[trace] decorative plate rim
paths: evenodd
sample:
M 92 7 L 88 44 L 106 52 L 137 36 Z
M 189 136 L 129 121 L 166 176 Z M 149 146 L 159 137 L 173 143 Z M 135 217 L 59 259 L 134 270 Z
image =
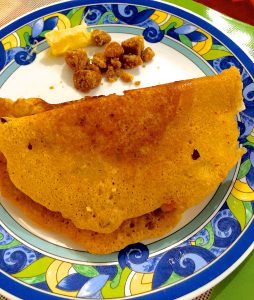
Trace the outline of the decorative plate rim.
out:
M 161 299 L 162 296 L 167 296 L 171 298 L 186 298 L 199 292 L 207 286 L 211 287 L 226 276 L 237 267 L 254 248 L 254 243 L 252 235 L 254 228 L 253 215 L 248 224 L 232 245 L 228 247 L 224 254 L 214 261 L 206 268 L 199 271 L 190 278 L 185 279 L 184 282 L 176 283 L 170 287 L 160 288 L 141 296 L 128 296 L 124 298 L 117 299 Z M 253 80 L 254 73 L 251 69 L 253 65 L 253 59 L 224 33 L 216 28 L 212 23 L 196 13 L 169 2 L 163 1 L 153 1 L 149 0 L 144 3 L 140 0 L 134 0 L 129 4 L 136 5 L 144 5 L 147 7 L 151 7 L 166 11 L 186 19 L 204 29 L 217 38 L 221 43 L 229 48 L 248 71 Z M 59 2 L 42 7 L 27 14 L 22 17 L 18 18 L 1 28 L 0 35 L 0 39 L 23 25 L 49 13 L 86 5 L 101 4 L 107 3 L 128 4 L 128 3 L 115 0 L 107 1 L 103 1 L 89 0 L 85 2 L 81 0 L 75 0 L 71 1 Z M 59 299 L 63 298 L 70 299 L 74 299 L 68 297 L 36 290 L 31 287 L 28 290 L 25 285 L 20 283 L 13 279 L 10 280 L 7 278 L 12 277 L 0 270 L 0 282 L 6 284 L 6 291 L 14 288 L 13 284 L 16 286 L 15 295 L 27 295 L 34 291 L 34 296 L 38 295 L 42 296 L 46 299 Z M 207 282 L 208 274 L 213 275 L 213 279 Z M 179 285 L 185 285 L 179 292 Z M 191 286 L 188 286 L 189 281 L 191 281 Z M 170 294 L 166 293 L 170 290 Z M 21 292 L 24 288 L 24 293 Z M 203 281 L 201 280 L 203 275 Z M 9 282 L 12 286 L 10 287 Z M 218 267 L 219 260 L 219 269 Z
M 211 281 L 193 290 L 192 287 L 188 287 L 191 289 L 187 294 L 182 295 L 178 295 L 177 290 L 175 295 L 170 294 L 170 298 L 168 299 L 190 299 L 195 296 L 200 294 L 201 291 L 205 292 L 206 290 L 211 288 L 222 280 L 237 268 L 247 257 L 254 249 L 254 241 L 248 243 L 248 239 L 246 237 L 246 231 L 248 231 L 250 237 L 252 237 L 252 233 L 254 229 L 254 217 L 245 231 L 239 238 L 244 240 L 242 242 L 245 246 L 246 242 L 249 246 L 243 250 L 240 246 L 235 250 L 235 243 L 232 247 L 222 258 L 225 259 L 225 256 L 231 256 L 231 252 L 232 250 L 234 255 L 237 255 L 236 259 L 232 265 L 230 265 L 221 273 Z M 5 290 L 6 294 L 14 299 L 19 296 L 25 294 L 26 296 L 33 297 L 43 296 L 45 300 L 62 299 L 76 299 L 72 297 L 62 296 L 54 294 L 53 295 L 46 292 L 42 292 L 30 287 L 30 285 L 28 289 L 22 284 L 16 280 L 5 274 L 0 269 L 0 282 L 6 283 L 7 290 Z M 138 296 L 132 296 L 121 298 L 114 298 L 117 299 L 126 299 L 149 300 L 161 300 L 163 296 L 169 296 L 166 293 L 169 288 L 165 288 L 164 290 L 157 290 L 146 295 Z M 10 290 L 15 288 L 15 292 L 19 291 L 24 289 L 24 293 L 14 295 L 10 293 Z M 10 286 L 9 283 L 13 284 L 13 281 L 15 286 Z M 198 280 L 197 278 L 195 284 L 199 284 Z M 29 299 L 35 299 L 33 298 L 26 298 Z M 203 273 L 202 269 L 200 273 Z M 192 280 L 195 276 L 191 278 Z M 7 281 L 11 280 L 11 282 Z

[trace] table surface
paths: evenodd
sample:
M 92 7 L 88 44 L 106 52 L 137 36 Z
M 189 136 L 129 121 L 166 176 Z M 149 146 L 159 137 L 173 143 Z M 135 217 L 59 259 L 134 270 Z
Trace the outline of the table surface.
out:
M 242 298 L 246 300 L 250 300 L 253 299 L 254 289 L 254 285 L 251 286 L 251 278 L 254 279 L 254 253 L 252 253 L 244 263 L 239 267 L 229 276 L 219 284 L 212 290 L 210 290 L 195 299 L 202 300 L 212 299 L 215 300 L 236 300 Z M 242 22 L 238 22 L 220 14 L 221 19 L 227 20 L 228 28 L 222 28 L 226 31 L 230 31 L 232 26 L 240 32 L 243 31 L 249 33 L 250 39 L 241 46 L 254 58 L 254 27 L 245 24 L 248 23 L 254 25 L 254 0 L 222 0 L 218 1 L 214 0 L 197 0 L 197 2 L 202 3 L 225 14 L 241 21 Z M 37 8 L 52 3 L 59 1 L 53 0 L 13 0 L 7 6 L 5 0 L 0 0 L 1 15 L 0 16 L 0 26 L 3 26 L 12 20 L 24 14 Z M 194 3 L 190 0 L 185 0 L 185 2 L 178 0 L 172 0 L 170 1 L 182 6 L 191 7 L 199 14 L 211 20 L 211 14 L 208 14 L 209 10 L 207 7 Z M 7 299 L 0 295 L 0 300 L 4 300 Z M 244 294 L 247 290 L 248 294 Z
M 236 19 L 249 24 L 254 25 L 254 0 L 216 0 L 196 0 L 196 1 L 216 10 L 229 16 Z

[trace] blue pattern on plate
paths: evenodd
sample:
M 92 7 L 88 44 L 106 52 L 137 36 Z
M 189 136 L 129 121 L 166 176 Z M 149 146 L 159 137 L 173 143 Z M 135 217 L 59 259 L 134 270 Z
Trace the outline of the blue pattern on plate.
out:
M 41 253 L 37 252 L 26 246 L 22 245 L 19 245 L 9 249 L 0 250 L 0 269 L 8 273 L 13 274 L 18 273 L 36 260 L 40 258 L 42 255 Z
M 204 267 L 222 254 L 241 234 L 241 227 L 237 218 L 233 215 L 225 202 L 214 218 L 202 229 L 189 239 L 184 241 L 180 245 L 150 257 L 148 247 L 140 243 L 128 246 L 119 252 L 119 265 L 122 269 L 129 270 L 139 273 L 153 273 L 152 288 L 157 288 L 162 286 L 176 274 L 179 278 L 188 277 Z M 146 40 L 152 42 L 160 42 L 165 35 L 178 41 L 182 42 L 181 38 L 185 37 L 188 44 L 207 41 L 207 36 L 198 30 L 197 26 L 185 21 L 182 26 L 169 25 L 165 30 L 149 17 L 156 11 L 153 9 L 124 4 L 105 4 L 87 6 L 84 10 L 83 15 L 84 20 L 90 25 L 101 24 L 126 24 L 138 26 L 144 28 L 143 34 Z M 243 93 L 246 110 L 241 113 L 239 123 L 240 134 L 239 141 L 246 147 L 247 152 L 242 159 L 242 163 L 250 160 L 250 166 L 244 176 L 250 187 L 254 190 L 254 145 L 250 137 L 254 123 L 254 83 L 249 74 L 240 62 L 233 56 L 227 56 L 214 59 L 207 59 L 208 63 L 219 73 L 230 66 L 234 65 L 240 70 L 243 82 Z M 85 298 L 98 298 L 103 296 L 101 291 L 106 284 L 119 276 L 117 265 L 101 266 L 94 267 L 99 274 L 91 278 L 78 273 L 68 274 L 56 286 L 63 291 L 78 291 L 78 297 Z M 37 42 L 43 41 L 46 32 L 54 28 L 58 21 L 58 17 L 52 17 L 47 20 L 39 19 L 30 23 L 31 31 L 30 36 L 25 36 L 27 43 L 26 47 L 15 47 L 5 51 L 0 41 L 0 70 L 14 59 L 19 65 L 26 65 L 32 63 L 36 57 L 35 47 Z M 17 241 L 0 226 L 0 269 L 10 274 L 14 274 L 26 269 L 44 255 L 37 252 L 23 245 L 19 245 Z M 45 291 L 51 291 L 45 280 L 31 285 Z M 223 46 L 216 38 L 212 37 L 213 45 Z M 63 13 L 67 16 L 70 11 L 66 9 Z M 249 203 L 254 211 L 254 201 Z
M 58 283 L 57 288 L 67 291 L 77 291 L 81 289 L 86 282 L 90 280 L 90 278 L 88 277 L 86 277 L 78 273 L 73 273 L 75 274 L 70 274 L 69 276 L 65 277 Z

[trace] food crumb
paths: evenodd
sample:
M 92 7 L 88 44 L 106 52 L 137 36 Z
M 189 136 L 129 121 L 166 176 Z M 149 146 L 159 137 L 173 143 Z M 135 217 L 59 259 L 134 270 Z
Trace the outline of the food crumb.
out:
M 86 208 L 87 212 L 92 212 L 92 211 L 91 207 L 87 206 Z
M 115 82 L 117 80 L 118 76 L 113 67 L 111 66 L 109 66 L 105 74 L 107 81 L 113 83 L 111 82 Z
M 120 78 L 125 82 L 132 82 L 132 81 L 134 77 L 133 75 L 123 70 L 121 70 L 120 73 Z
M 144 49 L 141 54 L 141 57 L 144 62 L 148 62 L 152 60 L 152 59 L 155 55 L 154 51 L 149 47 L 148 47 Z
M 139 86 L 141 83 L 141 81 L 136 81 L 134 82 L 135 86 Z

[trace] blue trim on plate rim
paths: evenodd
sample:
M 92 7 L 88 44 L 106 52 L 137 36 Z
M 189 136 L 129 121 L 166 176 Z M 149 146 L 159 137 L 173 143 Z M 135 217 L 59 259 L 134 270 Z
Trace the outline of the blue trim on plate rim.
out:
M 226 271 L 232 264 L 231 262 L 235 263 L 246 251 L 253 243 L 254 222 L 253 218 L 249 226 L 240 237 L 236 243 L 221 258 L 213 263 L 207 268 L 188 279 L 184 281 L 162 290 L 152 292 L 146 295 L 138 296 L 139 297 L 131 296 L 123 299 L 150 300 L 172 300 L 192 292 L 207 284 L 207 279 L 213 280 Z M 22 284 L 8 277 L 0 271 L 0 278 L 1 288 L 15 296 L 20 297 L 22 296 L 22 299 L 42 299 L 42 295 L 44 300 L 61 299 L 74 299 L 69 297 L 63 297 L 45 293 L 31 288 L 28 288 Z
M 248 228 L 240 236 L 238 241 L 222 256 L 208 267 L 190 278 L 162 290 L 152 292 L 146 295 L 130 297 L 131 298 L 146 300 L 153 299 L 157 300 L 162 299 L 174 299 L 187 294 L 203 286 L 223 273 L 239 259 L 253 243 L 254 222 L 253 218 Z M 173 6 L 169 3 L 155 2 L 156 1 L 146 0 L 145 5 L 177 15 L 201 27 L 210 33 L 232 51 L 253 77 L 254 75 L 254 63 L 243 50 L 237 45 L 228 37 L 206 21 L 197 16 L 194 15 L 190 12 L 184 11 L 182 8 Z M 0 31 L 0 39 L 21 26 L 30 22 L 46 14 L 79 6 L 95 4 L 112 3 L 121 3 L 116 0 L 107 1 L 89 0 L 91 1 L 73 0 L 65 3 L 59 3 L 40 9 L 21 18 L 8 25 Z M 0 271 L 0 280 L 1 288 L 18 297 L 22 297 L 24 299 L 34 299 L 37 297 L 41 299 L 53 299 L 68 298 L 59 296 L 47 294 L 41 291 L 35 290 L 15 281 L 16 280 L 11 279 Z M 130 3 L 138 5 L 144 5 L 143 0 L 135 0 Z

